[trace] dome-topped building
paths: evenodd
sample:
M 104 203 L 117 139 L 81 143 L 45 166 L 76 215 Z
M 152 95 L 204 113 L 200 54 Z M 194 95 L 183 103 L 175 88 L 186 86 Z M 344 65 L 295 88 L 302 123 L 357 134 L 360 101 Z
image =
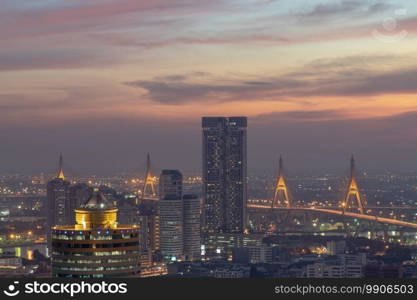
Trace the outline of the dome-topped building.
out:
M 95 188 L 94 192 L 86 202 L 79 207 L 83 209 L 94 210 L 102 210 L 111 209 L 115 208 L 115 205 L 110 201 L 101 193 L 96 189 Z
M 76 223 L 75 227 L 78 229 L 95 228 L 117 228 L 117 207 L 102 194 L 95 190 L 89 199 L 77 209 L 75 211 L 76 219 Z
M 56 226 L 52 228 L 52 272 L 54 277 L 85 278 L 128 277 L 137 276 L 139 272 L 139 228 L 135 225 L 120 225 L 117 221 L 117 207 L 101 193 L 95 190 L 85 203 L 75 210 L 75 218 L 76 224 Z

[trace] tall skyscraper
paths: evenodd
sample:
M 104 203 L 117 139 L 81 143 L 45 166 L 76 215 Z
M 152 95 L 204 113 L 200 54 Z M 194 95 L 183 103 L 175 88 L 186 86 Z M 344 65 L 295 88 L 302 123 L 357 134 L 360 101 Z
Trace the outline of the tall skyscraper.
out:
M 194 195 L 183 195 L 183 232 L 184 252 L 184 256 L 185 260 L 190 261 L 199 260 L 201 252 L 201 217 L 201 200 L 198 196 Z
M 159 187 L 160 193 L 159 207 L 160 221 L 160 250 L 165 259 L 170 260 L 182 260 L 184 252 L 183 251 L 183 216 L 182 193 L 182 174 L 177 170 L 163 170 L 160 177 Z
M 246 226 L 247 174 L 247 117 L 202 117 L 203 137 L 203 176 L 204 230 L 208 232 L 215 232 L 240 233 L 244 231 Z
M 79 208 L 75 210 L 75 225 L 57 225 L 52 228 L 52 277 L 83 278 L 129 277 L 139 276 L 139 228 L 135 225 L 120 225 L 117 221 L 117 209 L 112 202 L 96 190 L 91 197 Z
M 63 160 L 62 155 L 60 155 L 59 162 L 59 168 L 56 177 L 47 183 L 47 237 L 48 253 L 51 249 L 51 237 L 50 233 L 53 226 L 60 225 L 69 224 L 71 215 L 70 193 L 69 192 L 70 182 L 66 181 L 63 169 Z
M 138 225 L 139 243 L 139 250 L 141 269 L 143 270 L 152 266 L 152 258 L 156 251 L 159 250 L 159 228 L 157 232 L 155 226 L 156 221 L 159 221 L 159 216 L 157 216 L 150 211 L 141 212 L 140 207 L 136 205 L 136 201 L 120 200 L 118 201 L 118 219 L 121 224 Z M 106 199 L 110 199 L 106 195 Z
M 180 171 L 176 170 L 163 170 L 160 176 L 159 189 L 160 200 L 168 196 L 177 198 L 181 198 L 182 196 L 182 185 L 183 177 Z
M 160 250 L 160 216 L 158 215 L 149 215 L 151 216 L 147 216 L 149 229 L 149 235 L 150 243 L 149 241 L 151 253 L 154 254 L 155 252 Z
M 66 224 L 71 224 L 75 218 L 75 209 L 79 208 L 81 204 L 85 203 L 92 194 L 93 192 L 93 188 L 88 185 L 84 183 L 80 183 L 72 185 L 69 188 L 69 199 L 68 218 L 65 223 Z
M 200 241 L 201 205 L 200 198 L 194 195 L 183 195 L 183 175 L 177 170 L 163 170 L 160 179 L 160 199 L 159 203 L 160 219 L 160 250 L 165 259 L 178 260 L 198 260 L 200 257 L 201 239 Z

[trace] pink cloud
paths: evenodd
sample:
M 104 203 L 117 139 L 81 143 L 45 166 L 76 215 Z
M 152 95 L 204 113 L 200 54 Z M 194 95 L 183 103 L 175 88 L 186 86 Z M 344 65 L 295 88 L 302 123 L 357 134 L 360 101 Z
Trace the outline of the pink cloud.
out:
M 148 17 L 153 13 L 165 14 L 180 10 L 184 12 L 197 11 L 204 11 L 204 9 L 221 4 L 224 0 L 217 0 L 206 2 L 199 0 L 172 0 L 168 1 L 164 0 L 140 1 L 134 0 L 107 0 L 100 1 L 88 0 L 77 6 L 67 7 L 60 7 L 46 8 L 41 10 L 27 11 L 8 11 L 0 12 L 0 37 L 3 39 L 12 39 L 18 37 L 27 37 L 39 35 L 48 35 L 52 33 L 56 33 L 82 31 L 90 28 L 108 25 L 107 21 L 117 17 L 126 17 L 131 14 L 138 13 L 146 13 Z M 122 25 L 124 20 L 119 20 L 119 26 Z M 117 27 L 117 24 L 111 23 Z

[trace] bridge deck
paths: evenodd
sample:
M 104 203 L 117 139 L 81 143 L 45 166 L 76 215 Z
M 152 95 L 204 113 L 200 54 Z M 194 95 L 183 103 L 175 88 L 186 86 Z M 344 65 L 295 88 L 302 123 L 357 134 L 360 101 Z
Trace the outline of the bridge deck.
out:
M 350 212 L 345 211 L 345 212 L 337 210 L 329 209 L 316 208 L 302 207 L 293 207 L 289 208 L 273 208 L 279 210 L 301 210 L 319 212 L 338 215 L 343 215 L 349 217 L 379 222 L 379 223 L 383 223 L 406 227 L 409 228 L 417 229 L 417 224 L 415 223 L 407 222 L 394 219 L 387 218 L 370 215 Z M 271 210 L 271 207 L 260 205 L 250 204 L 247 208 L 266 209 Z

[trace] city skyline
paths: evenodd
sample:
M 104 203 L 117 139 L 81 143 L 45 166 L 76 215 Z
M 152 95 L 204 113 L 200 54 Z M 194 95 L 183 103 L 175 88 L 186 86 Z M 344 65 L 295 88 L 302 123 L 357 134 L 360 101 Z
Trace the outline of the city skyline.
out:
M 0 179 L 0 278 L 6 279 L 3 293 L 8 296 L 20 294 L 62 294 L 70 297 L 97 294 L 115 294 L 156 295 L 165 291 L 195 297 L 204 290 L 204 278 L 234 279 L 212 287 L 207 295 L 230 297 L 261 297 L 263 292 L 280 297 L 292 294 L 409 295 L 415 292 L 412 280 L 417 279 L 417 2 L 413 0 L 61 0 L 0 0 Z M 237 283 L 240 278 L 265 278 L 259 291 L 256 281 Z M 200 277 L 201 286 L 179 280 L 170 288 L 170 281 Z M 144 285 L 131 279 L 149 278 Z M 151 277 L 163 284 L 152 286 Z M 388 283 L 376 278 L 392 278 Z
M 340 178 L 331 176 L 298 178 L 286 180 L 287 167 L 281 155 L 274 187 L 270 186 L 263 176 L 246 177 L 246 117 L 204 117 L 202 121 L 203 154 L 202 162 L 205 167 L 201 177 L 184 177 L 179 170 L 163 170 L 157 181 L 150 153 L 146 158 L 146 176 L 141 179 L 115 176 L 101 179 L 97 177 L 87 180 L 88 184 L 68 180 L 63 155 L 59 156 L 55 178 L 46 183 L 44 178 L 11 176 L 2 177 L 1 220 L 0 253 L 4 267 L 13 270 L 13 276 L 91 278 L 168 276 L 175 277 L 253 278 L 260 277 L 323 278 L 413 277 L 417 271 L 414 265 L 408 265 L 415 252 L 417 223 L 415 182 L 417 174 L 400 176 L 389 174 L 356 178 L 355 156 L 350 157 L 350 179 L 341 190 Z M 144 191 L 149 178 L 149 184 L 159 184 L 159 194 Z M 23 262 L 31 262 L 31 268 L 24 267 Z M 246 195 L 246 179 L 249 187 Z
M 3 79 L 0 85 L 0 173 L 46 173 L 55 171 L 55 157 L 60 151 L 79 173 L 111 174 L 140 168 L 146 153 L 151 152 L 161 168 L 201 171 L 201 142 L 199 125 L 201 116 L 248 116 L 248 170 L 271 170 L 281 152 L 292 170 L 344 170 L 348 157 L 354 153 L 362 169 L 414 170 L 417 166 L 417 138 L 416 69 L 416 36 L 417 4 L 412 1 L 341 1 L 311 1 L 221 0 L 211 1 L 183 0 L 142 2 L 129 0 L 82 1 L 44 0 L 33 3 L 6 0 L 0 3 L 0 37 L 6 42 L 0 53 L 0 69 Z

